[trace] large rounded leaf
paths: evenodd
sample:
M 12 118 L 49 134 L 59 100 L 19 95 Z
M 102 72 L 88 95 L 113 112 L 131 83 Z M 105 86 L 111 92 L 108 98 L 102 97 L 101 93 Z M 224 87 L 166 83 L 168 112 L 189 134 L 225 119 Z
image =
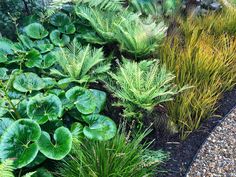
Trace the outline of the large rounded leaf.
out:
M 14 121 L 12 119 L 8 118 L 0 118 L 0 139 L 2 135 L 7 129 Z
M 102 115 L 96 114 L 91 114 L 93 115 L 89 115 L 83 116 L 84 121 L 89 124 L 89 126 L 85 126 L 83 130 L 85 136 L 90 139 L 94 140 L 98 140 L 103 141 L 108 140 L 114 137 L 116 133 L 117 130 L 115 122 L 108 117 Z
M 13 49 L 12 51 L 13 45 L 13 43 L 9 40 L 5 38 L 0 38 L 0 55 L 1 53 L 4 54 L 13 54 Z
M 41 24 L 37 23 L 33 23 L 29 25 L 24 28 L 24 30 L 28 36 L 34 39 L 41 39 L 45 38 L 48 34 L 48 32 Z
M 93 113 L 96 109 L 96 104 L 95 99 L 93 94 L 90 90 L 80 87 L 77 86 L 72 88 L 66 92 L 66 96 L 68 99 L 74 103 L 78 111 L 83 114 L 89 114 Z
M 34 43 L 33 42 L 29 37 L 24 35 L 20 35 L 19 38 L 22 43 L 24 46 L 25 47 L 28 49 L 30 49 L 34 47 Z
M 27 165 L 34 160 L 38 152 L 38 148 L 36 142 L 39 138 L 41 134 L 41 130 L 38 124 L 35 122 L 29 119 L 22 119 L 15 122 L 10 126 L 9 126 L 5 132 L 2 136 L 0 142 L 0 158 L 3 160 L 11 158 L 15 159 L 14 164 L 15 168 L 21 168 Z
M 90 89 L 92 92 L 94 96 L 96 105 L 96 109 L 94 113 L 98 113 L 102 111 L 102 110 L 105 106 L 106 100 L 106 93 L 102 91 L 94 89 Z
M 70 37 L 67 35 L 62 33 L 58 30 L 55 30 L 51 32 L 50 35 L 50 39 L 54 45 L 60 46 L 62 47 L 66 45 L 70 42 Z
M 36 47 L 40 50 L 41 53 L 45 53 L 51 51 L 54 47 L 50 42 L 48 39 L 44 39 L 42 40 L 36 41 L 35 43 Z
M 74 24 L 70 23 L 72 24 L 65 25 L 61 27 L 58 29 L 61 33 L 70 34 L 71 34 L 75 33 L 76 29 Z
M 62 112 L 62 104 L 60 100 L 56 95 L 50 94 L 47 96 L 43 96 L 42 94 L 38 94 L 30 99 L 27 106 L 27 113 L 30 118 L 36 121 L 40 124 L 43 124 L 49 120 L 52 121 L 52 120 L 56 120 L 61 116 Z
M 43 89 L 45 85 L 43 80 L 37 75 L 29 72 L 30 73 L 23 73 L 15 77 L 15 80 L 13 82 L 13 86 L 17 91 L 24 92 L 30 92 L 34 90 L 39 90 Z
M 70 152 L 72 145 L 72 136 L 70 132 L 67 128 L 63 127 L 61 127 L 57 129 L 56 130 L 53 137 L 54 137 L 55 144 L 51 142 L 51 140 L 50 135 L 46 132 L 43 131 L 37 143 L 40 151 L 42 153 L 47 157 L 51 159 L 57 160 L 61 160 L 62 159 Z
M 9 79 L 8 73 L 7 75 L 8 69 L 6 68 L 0 68 L 0 80 L 5 80 Z
M 37 66 L 41 64 L 42 57 L 39 51 L 33 48 L 28 52 L 26 54 L 25 59 L 27 59 L 27 62 L 26 60 L 25 64 L 28 68 L 32 68 Z
M 66 25 L 70 23 L 70 18 L 64 13 L 57 13 L 53 15 L 52 15 L 50 19 L 50 23 L 55 26 L 57 27 L 61 27 Z

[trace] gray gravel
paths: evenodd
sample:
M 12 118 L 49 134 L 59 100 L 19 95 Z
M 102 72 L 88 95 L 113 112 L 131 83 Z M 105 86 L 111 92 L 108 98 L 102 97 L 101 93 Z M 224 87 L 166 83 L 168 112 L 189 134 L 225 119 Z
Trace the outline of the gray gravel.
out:
M 236 177 L 236 109 L 234 109 L 225 119 L 211 134 L 207 140 L 202 147 L 188 174 L 187 173 L 187 177 Z

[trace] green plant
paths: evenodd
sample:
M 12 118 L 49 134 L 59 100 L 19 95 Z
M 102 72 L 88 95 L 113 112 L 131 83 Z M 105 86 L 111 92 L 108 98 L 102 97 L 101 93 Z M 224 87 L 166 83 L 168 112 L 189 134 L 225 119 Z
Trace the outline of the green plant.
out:
M 127 51 L 127 52 L 132 54 L 136 57 L 140 57 L 148 55 L 157 49 L 157 48 L 165 37 L 167 27 L 165 26 L 163 22 L 156 24 L 155 21 L 149 21 L 143 22 L 144 20 L 140 18 L 138 14 L 133 14 L 128 17 L 130 18 L 124 17 L 123 20 L 118 24 L 116 24 L 115 35 L 116 40 L 119 42 L 121 51 Z
M 3 161 L 0 165 L 0 172 L 2 176 L 7 177 L 14 177 L 13 170 L 14 170 L 13 165 L 13 160 L 8 160 L 10 159 Z
M 158 61 L 154 60 L 149 60 L 151 61 L 144 60 L 140 62 L 135 62 L 124 60 L 122 64 L 120 64 L 118 70 L 114 73 L 110 72 L 109 74 L 111 77 L 110 83 L 108 80 L 106 87 L 120 100 L 114 105 L 125 107 L 124 116 L 129 118 L 142 119 L 143 117 L 143 113 L 152 112 L 155 107 L 165 102 L 173 100 L 175 95 L 181 91 L 185 89 L 185 87 L 179 90 L 172 80 L 176 77 L 167 71 L 165 66 L 160 66 Z
M 146 176 L 154 176 L 156 167 L 158 165 L 168 158 L 168 154 L 160 150 L 158 151 L 148 151 L 147 148 L 150 143 L 141 143 L 149 131 L 141 133 L 133 139 L 129 139 L 123 131 L 118 131 L 115 137 L 111 140 L 105 142 L 91 141 L 80 142 L 76 141 L 73 143 L 73 147 L 70 155 L 57 165 L 60 166 L 55 174 L 61 177 L 81 177 L 90 176 L 97 177 L 101 176 L 105 177 L 112 176 L 129 177 L 133 176 L 137 177 Z
M 185 139 L 191 132 L 199 127 L 201 122 L 211 116 L 216 109 L 216 104 L 222 94 L 222 92 L 231 88 L 235 85 L 236 77 L 235 66 L 236 62 L 235 53 L 236 46 L 235 39 L 227 35 L 223 34 L 221 36 L 208 34 L 206 31 L 202 30 L 201 26 L 197 25 L 192 25 L 192 23 L 187 22 L 183 22 L 180 29 L 182 33 L 179 36 L 171 37 L 165 42 L 159 53 L 161 63 L 165 64 L 169 70 L 173 72 L 176 76 L 175 81 L 178 85 L 182 86 L 186 84 L 194 85 L 194 87 L 183 93 L 176 96 L 175 101 L 169 102 L 167 105 L 169 117 L 179 130 L 181 134 L 182 139 Z
M 85 47 L 81 46 L 75 39 L 72 44 L 67 47 L 69 48 L 62 48 L 59 53 L 60 57 L 60 61 L 59 59 L 58 62 L 61 68 L 61 70 L 56 69 L 52 69 L 51 72 L 52 75 L 57 75 L 61 77 L 62 79 L 58 82 L 64 84 L 72 82 L 76 82 L 80 84 L 95 82 L 99 79 L 103 78 L 105 73 L 110 69 L 110 64 L 108 59 L 106 60 L 103 54 L 102 49 L 103 48 L 97 49 L 93 49 L 88 45 Z

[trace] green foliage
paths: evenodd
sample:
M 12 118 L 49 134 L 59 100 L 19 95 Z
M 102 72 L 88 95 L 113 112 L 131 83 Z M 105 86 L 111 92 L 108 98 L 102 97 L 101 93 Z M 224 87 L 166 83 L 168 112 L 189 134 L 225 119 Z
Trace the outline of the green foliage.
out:
M 128 8 L 116 11 L 107 9 L 103 9 L 99 8 L 99 5 L 90 6 L 85 3 L 78 3 L 75 10 L 77 15 L 82 19 L 87 21 L 92 29 L 96 32 L 95 33 L 90 31 L 92 30 L 87 27 L 84 28 L 88 30 L 86 30 L 79 36 L 88 42 L 100 44 L 113 43 L 117 42 L 120 46 L 120 51 L 130 53 L 137 57 L 146 56 L 152 53 L 160 44 L 165 36 L 166 31 L 166 27 L 163 22 L 156 25 L 156 21 L 150 18 L 145 20 L 141 18 L 141 16 L 130 11 Z
M 165 102 L 173 100 L 175 95 L 185 88 L 184 86 L 181 90 L 178 90 L 177 86 L 173 83 L 175 76 L 168 71 L 167 71 L 165 66 L 160 66 L 159 62 L 155 60 L 149 60 L 151 61 L 144 60 L 140 62 L 134 62 L 126 60 L 123 60 L 123 62 L 115 73 L 109 73 L 111 77 L 111 81 L 107 83 L 107 87 L 119 100 L 116 105 L 124 107 L 125 110 L 124 115 L 125 117 L 138 119 L 143 117 L 143 112 L 153 112 L 154 107 Z
M 10 159 L 3 161 L 0 165 L 0 174 L 5 177 L 14 177 L 13 170 L 14 170 L 13 165 L 13 160 L 8 160 Z
M 15 158 L 14 163 L 14 167 L 16 168 L 20 168 L 25 166 L 32 162 L 36 156 L 38 152 L 38 148 L 36 142 L 39 138 L 41 133 L 41 130 L 38 124 L 31 120 L 21 119 L 20 119 L 8 127 L 1 137 L 0 144 L 0 150 L 1 148 L 0 157 L 3 161 L 4 160 L 11 158 Z
M 69 156 L 65 158 L 62 162 L 58 164 L 59 168 L 56 173 L 60 177 L 84 177 L 91 176 L 96 177 L 103 176 L 101 177 L 116 176 L 128 177 L 133 176 L 137 177 L 150 176 L 154 176 L 156 167 L 158 165 L 168 158 L 168 155 L 162 151 L 147 151 L 148 145 L 147 143 L 141 143 L 149 132 L 145 131 L 133 139 L 129 139 L 124 132 L 117 133 L 117 135 L 112 139 L 108 141 L 92 141 L 86 140 L 85 142 L 81 142 L 75 141 L 71 152 Z
M 163 46 L 160 52 L 160 59 L 162 63 L 166 65 L 168 69 L 176 75 L 175 81 L 178 85 L 182 86 L 186 84 L 194 85 L 194 88 L 190 89 L 184 93 L 177 96 L 175 100 L 167 104 L 169 117 L 177 127 L 181 133 L 182 139 L 186 138 L 191 132 L 199 127 L 202 121 L 212 116 L 217 107 L 216 104 L 222 94 L 222 92 L 231 88 L 235 85 L 236 77 L 235 63 L 236 61 L 235 55 L 236 43 L 235 39 L 228 35 L 224 34 L 219 36 L 210 34 L 203 30 L 201 26 L 195 25 L 189 21 L 187 22 L 181 22 L 181 34 L 184 38 L 177 36 L 168 39 Z
M 53 136 L 55 143 L 52 143 L 50 139 L 51 139 L 49 134 L 47 132 L 43 132 L 37 142 L 38 147 L 40 151 L 43 154 L 50 159 L 59 160 L 63 159 L 70 151 L 72 146 L 72 136 L 69 130 L 70 129 L 68 129 L 64 127 L 59 127 L 61 128 L 57 128 Z
M 69 48 L 64 48 L 60 50 L 59 55 L 61 56 L 59 61 L 58 62 L 61 68 L 60 70 L 54 69 L 51 70 L 51 74 L 54 74 L 59 76 L 64 79 L 58 82 L 60 82 L 64 84 L 72 82 L 76 82 L 80 84 L 85 83 L 95 82 L 99 79 L 103 78 L 105 73 L 110 69 L 110 64 L 108 60 L 106 61 L 101 48 L 99 49 L 93 49 L 88 45 L 85 47 L 81 46 L 75 39 L 72 44 L 67 47 Z
M 136 57 L 140 57 L 145 56 L 155 51 L 160 44 L 164 38 L 166 33 L 166 29 L 167 29 L 163 22 L 158 24 L 155 23 L 155 21 L 149 21 L 143 22 L 144 20 L 140 18 L 138 14 L 133 14 L 129 19 L 125 19 L 119 24 L 117 24 L 117 28 L 115 32 L 116 38 L 117 40 L 120 44 L 121 51 L 127 51 L 127 52 L 132 54 Z M 131 19 L 133 20 L 128 20 Z

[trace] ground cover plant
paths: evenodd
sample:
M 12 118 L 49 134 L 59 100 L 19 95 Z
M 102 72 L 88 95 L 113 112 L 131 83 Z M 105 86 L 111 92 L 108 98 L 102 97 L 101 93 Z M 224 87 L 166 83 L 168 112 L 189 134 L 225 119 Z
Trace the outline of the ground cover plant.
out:
M 104 0 L 64 0 L 51 3 L 48 9 L 42 8 L 22 21 L 14 20 L 15 26 L 14 35 L 11 40 L 4 36 L 0 38 L 0 172 L 6 176 L 95 176 L 154 176 L 159 173 L 158 166 L 168 159 L 168 153 L 158 150 L 151 150 L 153 137 L 159 139 L 163 134 L 170 137 L 173 132 L 182 139 L 186 139 L 190 133 L 197 129 L 201 125 L 202 121 L 212 116 L 217 108 L 216 105 L 223 92 L 230 90 L 236 85 L 236 66 L 235 11 L 230 8 L 215 12 L 207 12 L 205 16 L 197 16 L 185 17 L 181 12 L 182 2 L 168 0 L 158 3 L 152 0 L 145 1 L 139 0 Z M 122 128 L 117 131 L 118 124 L 122 124 Z M 207 8 L 211 3 L 203 7 Z

